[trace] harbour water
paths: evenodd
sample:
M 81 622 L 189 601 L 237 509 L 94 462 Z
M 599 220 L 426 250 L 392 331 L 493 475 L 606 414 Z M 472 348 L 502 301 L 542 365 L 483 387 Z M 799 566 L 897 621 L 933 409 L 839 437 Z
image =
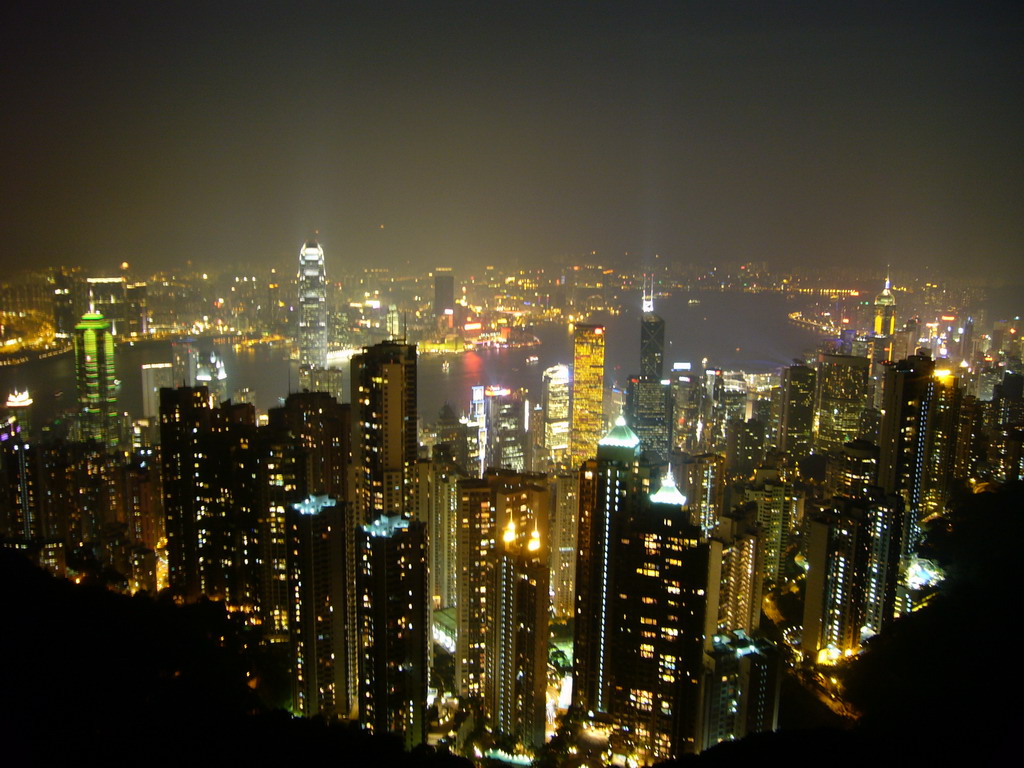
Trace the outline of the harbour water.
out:
M 666 321 L 666 369 L 674 362 L 699 362 L 706 357 L 711 365 L 757 373 L 776 370 L 820 343 L 818 334 L 790 323 L 786 315 L 798 307 L 778 293 L 753 294 L 707 292 L 660 299 L 655 309 Z M 532 329 L 542 343 L 537 347 L 480 350 L 452 356 L 422 355 L 418 363 L 418 395 L 420 415 L 426 423 L 432 421 L 447 399 L 458 413 L 468 409 L 472 386 L 479 384 L 528 388 L 532 400 L 539 397 L 542 370 L 557 363 L 571 364 L 571 333 L 565 326 L 552 324 Z M 225 363 L 229 393 L 248 386 L 255 394 L 257 408 L 263 411 L 278 404 L 279 399 L 298 386 L 298 369 L 283 347 L 239 347 L 221 343 L 215 347 Z M 35 401 L 33 417 L 38 423 L 75 404 L 74 356 L 69 354 L 0 369 L 0 394 L 28 387 Z M 639 305 L 612 316 L 596 316 L 590 320 L 607 326 L 606 381 L 620 386 L 639 368 Z M 171 361 L 169 342 L 144 342 L 117 346 L 117 375 L 121 382 L 120 407 L 136 418 L 142 414 L 141 364 Z

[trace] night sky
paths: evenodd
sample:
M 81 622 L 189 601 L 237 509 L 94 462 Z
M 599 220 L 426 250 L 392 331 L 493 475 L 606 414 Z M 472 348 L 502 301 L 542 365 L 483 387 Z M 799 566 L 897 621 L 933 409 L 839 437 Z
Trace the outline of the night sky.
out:
M 330 265 L 420 265 L 541 264 L 594 251 L 607 264 L 628 251 L 645 263 L 654 256 L 694 262 L 753 259 L 789 266 L 846 262 L 880 270 L 887 264 L 976 274 L 998 269 L 1020 275 L 1024 254 L 1024 2 L 854 3 L 842 10 L 816 2 L 537 3 L 517 2 L 132 2 L 23 2 L 0 17 L 0 93 L 5 109 L 0 125 L 0 251 L 3 266 L 75 264 L 110 272 L 124 259 L 143 269 L 230 263 L 293 265 L 301 240 L 318 230 Z

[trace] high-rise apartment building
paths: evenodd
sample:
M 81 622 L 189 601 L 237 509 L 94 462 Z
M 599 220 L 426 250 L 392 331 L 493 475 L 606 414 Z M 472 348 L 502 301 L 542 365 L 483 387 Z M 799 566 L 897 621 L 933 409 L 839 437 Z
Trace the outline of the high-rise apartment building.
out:
M 459 482 L 459 522 L 457 548 L 457 642 L 455 664 L 455 681 L 460 694 L 491 701 L 495 681 L 493 676 L 495 647 L 493 637 L 500 607 L 495 598 L 498 572 L 496 543 L 501 539 L 501 532 L 511 519 L 519 532 L 537 530 L 543 541 L 548 542 L 548 513 L 549 493 L 544 475 L 489 469 L 481 479 L 464 479 Z
M 74 341 L 78 399 L 80 411 L 83 439 L 92 440 L 111 448 L 118 444 L 118 422 L 115 372 L 114 341 L 109 322 L 98 312 L 87 312 L 75 327 Z
M 309 473 L 309 493 L 326 495 L 338 500 L 349 499 L 348 459 L 350 451 L 351 429 L 351 409 L 349 404 L 339 404 L 332 395 L 322 392 L 290 393 L 283 406 L 269 410 L 269 424 L 272 429 L 285 433 L 308 453 L 306 461 Z
M 176 598 L 188 602 L 196 601 L 202 593 L 199 570 L 199 500 L 197 496 L 201 457 L 194 447 L 196 435 L 210 430 L 212 416 L 207 388 L 181 388 L 175 389 L 162 389 L 160 395 L 160 422 L 164 502 L 166 521 L 169 587 Z
M 885 493 L 902 496 L 907 516 L 903 556 L 914 554 L 919 539 L 921 522 L 930 515 L 941 512 L 947 500 L 954 466 L 957 428 L 961 395 L 958 378 L 948 368 L 937 368 L 934 361 L 925 356 L 913 356 L 887 367 L 885 374 L 884 411 L 879 440 L 879 484 Z
M 574 467 L 595 455 L 604 427 L 603 400 L 604 386 L 605 326 L 580 324 L 575 327 L 573 344 L 574 354 L 572 388 L 572 411 L 570 449 L 570 460 Z
M 804 656 L 823 663 L 858 653 L 864 639 L 881 631 L 893 618 L 896 602 L 903 520 L 902 505 L 898 498 L 875 493 L 874 498 L 837 498 L 833 509 L 819 515 L 809 523 L 806 550 L 808 567 L 802 642 Z
M 549 579 L 547 542 L 541 535 L 541 525 L 535 513 L 528 509 L 509 509 L 503 524 L 501 539 L 496 544 L 492 598 L 495 602 L 493 623 L 488 641 L 489 668 L 487 678 L 488 704 L 493 727 L 532 750 L 542 745 L 545 739 L 548 641 L 549 637 Z
M 764 580 L 771 584 L 781 583 L 785 576 L 785 556 L 796 532 L 796 527 L 803 514 L 804 494 L 782 479 L 777 469 L 762 468 L 756 471 L 753 483 L 744 489 L 744 502 L 755 506 L 757 522 L 762 551 L 760 559 Z
M 325 263 L 323 249 L 316 240 L 308 240 L 300 250 L 297 280 L 298 284 L 298 337 L 300 365 L 313 368 L 326 368 L 328 340 Z
M 314 495 L 292 505 L 286 515 L 288 551 L 289 635 L 292 660 L 292 696 L 294 709 L 306 716 L 320 715 L 328 720 L 348 717 L 353 702 L 349 700 L 345 615 L 344 523 L 341 509 L 336 500 L 324 495 Z
M 416 346 L 396 341 L 384 341 L 366 348 L 351 361 L 352 423 L 352 464 L 353 482 L 351 490 L 358 524 L 368 524 L 383 515 L 411 516 L 413 466 L 418 456 Z
M 424 525 L 395 515 L 382 515 L 370 524 L 360 526 L 358 533 L 357 600 L 359 651 L 359 718 L 362 725 L 373 733 L 395 733 L 407 750 L 424 742 L 427 734 L 426 709 L 428 674 L 427 655 L 430 636 L 427 596 L 427 575 Z

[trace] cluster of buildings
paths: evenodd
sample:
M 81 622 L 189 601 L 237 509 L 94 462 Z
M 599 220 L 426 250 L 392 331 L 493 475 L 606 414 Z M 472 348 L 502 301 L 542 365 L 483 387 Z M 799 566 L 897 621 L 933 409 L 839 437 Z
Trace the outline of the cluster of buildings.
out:
M 528 755 L 542 746 L 564 710 L 609 757 L 648 764 L 777 727 L 781 677 L 788 663 L 830 664 L 853 654 L 901 613 L 913 610 L 934 571 L 918 552 L 929 519 L 942 514 L 955 488 L 1024 478 L 1024 378 L 1016 326 L 996 327 L 982 348 L 955 315 L 945 329 L 906 315 L 889 281 L 868 309 L 872 325 L 842 334 L 778 374 L 752 375 L 666 359 L 666 322 L 655 312 L 656 280 L 643 277 L 638 370 L 619 393 L 605 379 L 606 328 L 574 317 L 572 360 L 544 370 L 539 398 L 500 387 L 476 387 L 466 414 L 446 406 L 430 424 L 417 411 L 417 348 L 400 324 L 353 356 L 345 383 L 328 363 L 333 336 L 323 249 L 312 239 L 300 251 L 294 331 L 303 385 L 261 419 L 252 403 L 227 400 L 220 365 L 187 342 L 175 343 L 171 361 L 145 366 L 145 438 L 127 442 L 116 402 L 114 321 L 96 304 L 67 329 L 75 349 L 78 407 L 74 429 L 57 434 L 31 425 L 29 397 L 12 397 L 0 430 L 0 533 L 4 545 L 25 550 L 55 573 L 76 575 L 92 564 L 124 592 L 168 590 L 180 602 L 217 599 L 248 628 L 251 642 L 286 648 L 295 714 L 357 720 L 372 731 L 397 733 L 408 746 L 443 737 L 461 751 L 496 744 Z M 431 330 L 442 334 L 478 320 L 450 270 L 434 272 Z M 571 676 L 548 662 L 553 629 L 571 634 Z M 775 597 L 796 590 L 804 596 L 803 616 L 787 622 L 774 607 Z M 510 307 L 523 292 L 540 290 L 511 280 L 491 300 Z M 608 281 L 606 273 L 585 268 L 573 286 Z M 765 612 L 781 626 L 782 644 L 762 633 Z M 609 297 L 582 291 L 596 307 Z

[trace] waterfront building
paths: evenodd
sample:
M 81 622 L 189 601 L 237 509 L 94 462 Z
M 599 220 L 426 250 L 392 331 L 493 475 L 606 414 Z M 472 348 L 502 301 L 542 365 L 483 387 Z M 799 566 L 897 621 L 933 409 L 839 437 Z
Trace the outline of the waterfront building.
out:
M 570 460 L 574 467 L 596 455 L 597 444 L 602 434 L 604 426 L 603 401 L 604 387 L 605 326 L 580 324 L 575 327 L 573 341 L 574 353 L 572 390 L 572 412 L 570 446 Z
M 298 284 L 298 341 L 300 366 L 316 368 L 326 368 L 328 341 L 325 262 L 323 249 L 316 240 L 308 240 L 300 250 L 297 280 Z
M 91 310 L 102 315 L 110 325 L 110 333 L 116 336 L 126 335 L 128 323 L 128 310 L 125 279 L 120 277 L 91 277 L 86 280 Z
M 299 390 L 307 392 L 319 392 L 329 394 L 339 402 L 343 402 L 343 388 L 345 373 L 341 368 L 319 368 L 301 367 L 299 371 Z
M 435 319 L 440 320 L 444 318 L 448 318 L 446 325 L 450 327 L 453 321 L 455 301 L 454 275 L 451 268 L 436 268 L 433 275 L 434 279 L 434 301 L 433 306 Z
M 119 440 L 114 340 L 110 324 L 100 312 L 91 311 L 84 314 L 75 328 L 75 360 L 78 396 L 81 421 L 81 433 L 84 439 L 93 440 L 112 449 L 117 446 Z
M 895 298 L 892 292 L 890 280 L 887 275 L 883 291 L 874 299 L 874 315 L 873 328 L 875 336 L 884 337 L 892 337 L 895 331 Z
M 523 471 L 526 467 L 526 453 L 527 437 L 526 430 L 528 401 L 523 395 L 523 391 L 512 391 L 504 387 L 490 386 L 485 389 L 485 426 L 486 430 L 485 467 Z

